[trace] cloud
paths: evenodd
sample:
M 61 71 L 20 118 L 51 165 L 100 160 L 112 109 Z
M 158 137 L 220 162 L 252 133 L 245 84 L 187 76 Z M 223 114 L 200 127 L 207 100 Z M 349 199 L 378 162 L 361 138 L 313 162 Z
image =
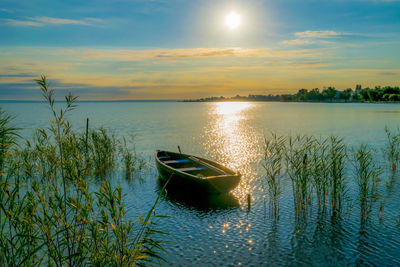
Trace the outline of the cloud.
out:
M 166 49 L 162 48 L 146 49 L 125 49 L 69 47 L 21 47 L 0 49 L 0 99 L 40 99 L 40 91 L 33 80 L 32 74 L 44 74 L 48 76 L 51 86 L 58 90 L 57 95 L 61 96 L 70 91 L 84 99 L 170 99 L 197 98 L 214 94 L 227 95 L 253 93 L 264 88 L 284 89 L 289 91 L 299 88 L 312 88 L 333 85 L 339 88 L 347 88 L 361 81 L 367 85 L 383 84 L 397 85 L 399 72 L 397 61 L 383 58 L 378 63 L 369 58 L 348 58 L 344 61 L 340 50 L 342 46 L 313 47 L 309 49 L 299 49 L 291 47 L 283 48 L 204 48 Z M 330 41 L 330 39 L 311 39 L 311 42 Z M 377 69 L 369 69 L 372 65 Z
M 322 44 L 332 44 L 336 41 L 340 40 L 345 42 L 351 40 L 366 40 L 371 39 L 371 36 L 361 34 L 347 33 L 343 33 L 330 30 L 322 30 L 314 31 L 308 30 L 301 32 L 297 32 L 293 35 L 295 35 L 296 39 L 282 41 L 281 43 L 285 45 L 299 45 Z
M 9 26 L 44 26 L 41 23 L 33 21 L 23 20 L 7 19 L 3 19 L 3 24 Z
M 113 49 L 30 47 L 21 47 L 8 51 L 0 51 L 0 59 L 4 62 L 0 69 L 0 91 L 0 99 L 40 99 L 40 93 L 34 85 L 33 78 L 22 74 L 46 74 L 50 80 L 51 86 L 64 93 L 70 91 L 84 99 L 163 99 L 196 98 L 209 95 L 209 91 L 224 95 L 233 93 L 242 88 L 264 88 L 266 79 L 268 84 L 276 84 L 273 80 L 286 78 L 278 76 L 281 68 L 318 68 L 324 66 L 307 64 L 323 57 L 330 56 L 329 48 L 303 49 L 241 48 L 197 48 L 175 49 Z M 15 90 L 15 97 L 11 94 Z
M 290 40 L 285 40 L 281 42 L 281 44 L 288 45 L 304 45 L 327 44 L 333 44 L 334 42 L 326 40 L 318 40 L 300 39 L 294 39 Z
M 42 16 L 40 17 L 28 17 L 24 19 L 3 19 L 3 24 L 10 26 L 32 26 L 37 27 L 49 25 L 79 25 L 90 26 L 96 23 L 99 23 L 103 21 L 101 19 L 91 18 L 86 18 L 78 20 L 77 19 L 73 19 L 59 18 Z
M 243 50 L 239 48 L 216 49 L 210 48 L 212 49 L 204 48 L 199 48 L 197 49 L 178 49 L 174 51 L 161 51 L 156 54 L 155 57 L 160 58 L 196 58 L 215 57 L 236 56 L 240 56 Z
M 256 48 L 252 49 L 238 48 L 188 48 L 186 49 L 155 49 L 149 50 L 129 49 L 69 49 L 57 52 L 58 56 L 61 52 L 61 54 L 72 56 L 82 59 L 103 60 L 138 61 L 148 59 L 159 59 L 161 63 L 166 61 L 169 62 L 174 62 L 177 60 L 187 59 L 206 58 L 232 57 L 241 58 L 277 58 L 310 57 L 320 55 L 320 53 L 317 49 L 279 50 L 275 50 L 267 48 Z
M 328 30 L 313 31 L 307 30 L 308 31 L 301 32 L 297 32 L 296 31 L 295 36 L 302 38 L 330 38 L 341 37 L 349 35 L 350 34 L 343 33 L 339 33 L 334 31 Z
M 312 44 L 315 42 L 313 41 L 301 39 L 294 39 L 292 40 L 285 40 L 281 42 L 282 44 L 291 45 L 307 45 Z
M 63 18 L 44 17 L 36 17 L 31 19 L 40 23 L 47 24 L 59 24 L 84 25 L 88 25 L 87 21 L 85 20 L 64 19 Z

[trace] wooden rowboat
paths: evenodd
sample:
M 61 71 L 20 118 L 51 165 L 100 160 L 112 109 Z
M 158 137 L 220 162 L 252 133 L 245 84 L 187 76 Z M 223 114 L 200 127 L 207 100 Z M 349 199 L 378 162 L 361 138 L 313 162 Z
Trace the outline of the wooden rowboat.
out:
M 210 192 L 215 193 L 226 193 L 232 190 L 239 184 L 241 175 L 220 164 L 213 161 L 195 156 L 179 153 L 157 150 L 155 154 L 156 165 L 162 180 L 166 181 L 170 179 L 170 183 L 174 184 L 189 190 Z

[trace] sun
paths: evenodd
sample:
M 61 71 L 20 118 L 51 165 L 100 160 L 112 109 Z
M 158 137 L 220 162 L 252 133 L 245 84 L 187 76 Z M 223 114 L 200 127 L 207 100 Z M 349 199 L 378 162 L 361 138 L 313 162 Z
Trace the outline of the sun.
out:
M 232 11 L 232 12 L 227 15 L 225 21 L 226 24 L 229 28 L 233 30 L 237 28 L 241 25 L 241 16 L 237 13 Z

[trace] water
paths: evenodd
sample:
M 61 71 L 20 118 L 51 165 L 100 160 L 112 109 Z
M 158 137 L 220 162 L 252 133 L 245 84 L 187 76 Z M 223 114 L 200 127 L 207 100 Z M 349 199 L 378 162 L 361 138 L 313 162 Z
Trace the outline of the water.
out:
M 385 172 L 380 188 L 380 201 L 384 201 L 384 216 L 380 221 L 376 207 L 368 221 L 361 221 L 354 183 L 349 172 L 348 195 L 349 201 L 353 200 L 341 219 L 318 215 L 315 209 L 305 221 L 295 219 L 290 183 L 287 179 L 283 181 L 283 192 L 280 199 L 280 220 L 274 220 L 268 212 L 268 199 L 264 199 L 260 188 L 264 173 L 261 166 L 264 135 L 272 131 L 281 134 L 311 134 L 325 136 L 333 134 L 342 136 L 352 148 L 364 142 L 375 148 L 376 161 L 385 167 L 380 149 L 385 143 L 384 125 L 394 128 L 400 125 L 400 105 L 380 104 L 327 104 L 293 103 L 182 103 L 131 102 L 124 103 L 107 102 L 103 103 L 80 103 L 79 108 L 70 115 L 70 120 L 77 130 L 85 129 L 86 118 L 90 117 L 90 127 L 105 127 L 114 130 L 117 136 L 135 135 L 137 151 L 153 166 L 134 182 L 127 182 L 120 178 L 115 179 L 122 183 L 129 216 L 135 221 L 139 213 L 145 213 L 153 204 L 160 190 L 154 165 L 153 153 L 157 149 L 176 150 L 179 144 L 184 152 L 216 160 L 242 173 L 243 177 L 241 183 L 231 196 L 205 198 L 200 199 L 173 194 L 163 198 L 157 208 L 157 213 L 171 217 L 159 221 L 159 229 L 171 234 L 164 239 L 170 240 L 163 255 L 173 266 L 208 266 L 313 265 L 317 266 L 336 265 L 400 265 L 400 225 L 396 220 L 400 220 L 400 176 L 391 177 L 389 172 Z M 33 129 L 48 126 L 50 115 L 46 105 L 37 103 L 1 103 L 2 107 L 15 117 L 14 124 L 24 128 L 20 133 L 26 137 L 31 136 Z M 251 210 L 247 211 L 247 193 L 252 195 Z

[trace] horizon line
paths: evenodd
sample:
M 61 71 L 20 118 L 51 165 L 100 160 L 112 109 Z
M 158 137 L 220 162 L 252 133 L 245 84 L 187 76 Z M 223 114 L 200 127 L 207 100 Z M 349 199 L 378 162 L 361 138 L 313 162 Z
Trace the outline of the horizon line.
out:
M 74 102 L 171 102 L 182 101 L 184 100 L 174 99 L 167 99 L 169 100 L 161 99 L 139 99 L 119 100 L 109 100 L 105 99 L 103 100 L 77 100 Z M 35 103 L 48 102 L 45 100 L 35 100 L 7 99 L 9 100 L 4 99 L 0 99 L 0 103 L 11 102 L 30 102 Z M 65 102 L 64 98 L 63 100 L 55 100 L 55 102 Z

